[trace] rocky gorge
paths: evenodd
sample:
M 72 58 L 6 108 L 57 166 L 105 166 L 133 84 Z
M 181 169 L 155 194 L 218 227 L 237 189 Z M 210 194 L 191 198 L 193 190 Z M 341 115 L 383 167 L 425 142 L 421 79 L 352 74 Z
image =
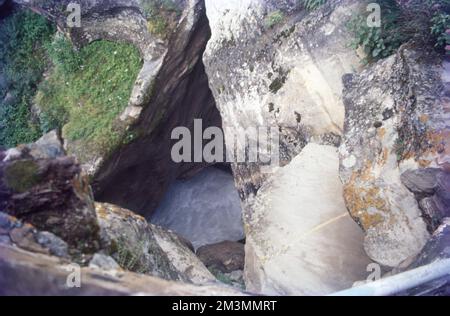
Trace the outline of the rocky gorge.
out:
M 356 17 L 367 14 L 368 1 L 350 0 L 307 1 L 233 0 L 86 0 L 70 1 L 16 0 L 0 2 L 1 10 L 9 9 L 3 20 L 17 12 L 32 11 L 46 19 L 52 35 L 42 52 L 50 62 L 42 68 L 29 109 L 41 126 L 49 114 L 65 119 L 29 139 L 1 144 L 0 169 L 0 295 L 72 294 L 77 295 L 328 295 L 367 282 L 374 263 L 381 273 L 376 279 L 384 279 L 449 258 L 450 176 L 450 61 L 442 45 L 436 44 L 450 27 L 449 7 L 437 0 L 429 9 L 429 17 L 415 13 L 420 1 L 390 1 L 381 10 L 397 13 L 393 31 L 382 25 L 382 32 L 406 35 L 391 43 L 388 36 L 371 47 L 372 29 L 362 29 L 370 35 L 354 46 Z M 253 139 L 234 137 L 253 127 L 274 127 L 279 133 L 279 164 L 173 161 L 173 129 L 182 126 L 194 131 L 194 120 L 202 119 L 203 128 L 220 127 L 225 139 L 215 139 L 229 151 Z M 62 109 L 54 104 L 71 103 L 64 97 L 74 91 L 55 85 L 63 74 L 68 78 L 87 78 L 104 90 L 94 91 L 83 88 L 78 102 Z M 402 295 L 449 295 L 449 275 L 397 294 Z M 0 66 L 1 108 L 11 107 L 11 97 L 18 98 L 8 64 Z M 84 279 L 81 287 L 66 287 L 67 267 L 79 267 Z M 107 99 L 101 108 L 105 91 L 111 94 L 123 88 L 127 96 L 113 112 L 98 110 L 112 108 L 113 101 Z M 76 28 L 67 24 L 68 4 L 79 4 L 81 24 Z M 90 125 L 83 113 L 92 111 L 92 116 L 109 118 L 78 134 L 73 126 Z M 86 50 L 100 59 L 91 66 L 82 60 L 74 69 L 65 69 Z M 126 79 L 109 76 L 104 87 L 96 74 L 112 72 L 123 62 Z M 118 43 L 112 51 L 103 52 L 103 43 Z M 434 31 L 440 26 L 437 39 L 429 34 L 430 20 Z M 400 24 L 407 17 L 418 25 Z M 56 46 L 61 37 L 70 47 Z M 36 52 L 39 40 L 30 47 Z M 13 119 L 0 126 L 4 130 Z M 91 102 L 90 95 L 101 95 Z M 191 148 L 199 148 L 194 139 Z

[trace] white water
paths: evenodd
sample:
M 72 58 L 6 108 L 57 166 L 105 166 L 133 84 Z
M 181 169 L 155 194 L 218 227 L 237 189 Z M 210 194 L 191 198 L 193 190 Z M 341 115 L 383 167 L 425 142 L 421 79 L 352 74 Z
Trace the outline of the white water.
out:
M 171 230 L 191 241 L 195 248 L 224 241 L 239 241 L 245 237 L 243 227 L 241 206 L 239 196 L 235 187 L 233 177 L 229 174 L 216 168 L 212 167 L 203 171 L 188 181 L 177 181 L 172 185 L 159 207 L 150 219 L 151 223 Z

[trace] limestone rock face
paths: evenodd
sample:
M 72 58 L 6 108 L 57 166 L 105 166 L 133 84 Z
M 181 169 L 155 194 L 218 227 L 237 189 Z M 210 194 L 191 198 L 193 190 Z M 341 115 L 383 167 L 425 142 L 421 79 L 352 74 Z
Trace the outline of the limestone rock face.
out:
M 438 197 L 431 200 L 423 198 L 432 196 L 437 189 L 438 178 L 445 182 L 442 168 L 448 158 L 449 143 L 448 118 L 442 93 L 441 66 L 442 61 L 440 57 L 431 52 L 425 53 L 420 49 L 415 49 L 413 43 L 402 47 L 397 54 L 370 67 L 357 76 L 346 76 L 344 95 L 346 110 L 345 138 L 340 150 L 341 160 L 341 177 L 345 185 L 345 197 L 348 208 L 355 219 L 366 232 L 365 249 L 372 259 L 386 266 L 394 267 L 404 260 L 419 253 L 429 238 L 424 215 L 444 211 L 446 207 L 441 203 L 437 208 L 430 204 L 442 199 Z M 428 215 L 430 230 L 437 226 Z M 421 208 L 434 210 L 422 213 Z M 438 170 L 422 170 L 426 168 L 437 168 Z
M 247 213 L 246 263 L 245 272 L 247 288 L 251 291 L 273 294 L 296 295 L 322 295 L 350 287 L 357 280 L 365 278 L 366 268 L 370 261 L 363 251 L 363 232 L 348 214 L 342 195 L 343 191 L 338 172 L 339 159 L 337 149 L 331 146 L 312 144 L 308 144 L 299 156 L 295 157 L 290 164 L 276 172 L 262 187 L 256 198 L 252 202 L 252 213 Z
M 347 46 L 351 40 L 345 25 L 352 13 L 359 10 L 360 1 L 331 1 L 323 7 L 308 13 L 303 10 L 293 1 L 263 1 L 257 0 L 235 1 L 222 1 L 206 0 L 206 8 L 212 31 L 212 35 L 204 55 L 204 60 L 211 88 L 223 120 L 227 146 L 231 149 L 233 142 L 233 136 L 243 130 L 260 126 L 275 126 L 281 131 L 281 162 L 286 165 L 310 141 L 338 145 L 344 122 L 344 107 L 341 96 L 343 75 L 360 67 L 359 59 L 354 51 Z M 259 171 L 259 165 L 234 166 L 238 187 L 242 195 L 254 194 L 264 181 L 264 176 Z M 271 18 L 275 13 L 283 17 L 279 23 L 271 23 Z
M 323 294 L 348 287 L 363 276 L 368 260 L 362 248 L 363 233 L 347 213 L 342 196 L 342 185 L 338 177 L 339 161 L 336 149 L 340 144 L 344 126 L 345 110 L 342 98 L 342 75 L 359 69 L 361 65 L 357 54 L 347 46 L 351 39 L 347 31 L 346 24 L 352 14 L 361 10 L 361 1 L 328 1 L 326 5 L 312 12 L 304 11 L 297 1 L 264 1 L 260 0 L 232 1 L 205 0 L 212 34 L 203 58 L 211 87 L 223 120 L 227 149 L 233 148 L 234 136 L 249 128 L 274 127 L 280 131 L 280 153 L 281 169 L 274 165 L 261 172 L 261 164 L 234 164 L 233 169 L 238 190 L 243 201 L 245 227 L 247 236 L 245 277 L 248 290 L 271 294 Z M 238 144 L 238 148 L 244 148 L 244 144 Z

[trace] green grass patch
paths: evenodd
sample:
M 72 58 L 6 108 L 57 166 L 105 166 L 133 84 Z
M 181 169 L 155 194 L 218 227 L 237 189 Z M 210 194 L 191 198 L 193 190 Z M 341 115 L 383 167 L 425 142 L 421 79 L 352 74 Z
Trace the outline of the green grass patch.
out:
M 81 141 L 87 149 L 106 154 L 121 142 L 123 132 L 117 125 L 117 118 L 126 107 L 131 93 L 132 87 L 141 68 L 142 64 L 141 58 L 137 49 L 131 45 L 111 42 L 104 40 L 94 42 L 77 52 L 73 50 L 72 46 L 68 40 L 58 35 L 48 48 L 49 54 L 55 66 L 49 79 L 40 85 L 36 98 L 36 102 L 43 111 L 41 117 L 42 125 L 47 129 L 62 128 L 64 137 L 71 141 Z
M 34 94 L 48 64 L 48 60 L 46 56 L 45 44 L 49 42 L 55 31 L 54 27 L 44 18 L 29 11 L 18 11 L 0 21 L 0 74 L 1 78 L 0 89 L 0 145 L 7 147 L 14 147 L 21 143 L 26 143 L 34 141 L 42 135 L 38 122 L 33 119 L 30 110 Z

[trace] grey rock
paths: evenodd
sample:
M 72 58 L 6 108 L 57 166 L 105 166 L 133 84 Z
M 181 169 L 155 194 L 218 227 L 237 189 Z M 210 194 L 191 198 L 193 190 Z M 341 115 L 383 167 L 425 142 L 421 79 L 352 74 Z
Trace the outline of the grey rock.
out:
M 29 154 L 36 159 L 51 159 L 65 156 L 65 152 L 63 146 L 63 144 L 57 132 L 58 131 L 52 131 L 42 136 L 42 137 L 34 143 L 27 145 L 30 151 Z
M 116 270 L 120 269 L 120 267 L 116 261 L 111 257 L 106 255 L 97 253 L 93 257 L 90 262 L 89 265 L 90 268 L 97 268 L 105 270 Z
M 9 236 L 5 235 L 0 235 L 0 244 L 11 245 L 12 245 L 12 242 Z
M 51 233 L 47 232 L 38 232 L 36 235 L 36 241 L 42 246 L 48 249 L 52 255 L 59 257 L 66 258 L 70 257 L 69 256 L 68 247 L 67 243 L 62 240 L 62 239 Z
M 99 227 L 95 212 L 92 193 L 86 177 L 82 172 L 80 167 L 72 157 L 60 157 L 54 158 L 54 147 L 53 142 L 40 141 L 42 142 L 26 146 L 20 146 L 3 154 L 7 157 L 0 163 L 0 210 L 26 223 L 33 225 L 37 230 L 51 232 L 66 242 L 72 253 L 95 253 L 100 247 Z M 58 219 L 60 224 L 56 225 L 48 220 L 52 218 Z M 38 158 L 32 156 L 33 152 Z
M 427 197 L 419 201 L 419 205 L 428 226 L 428 230 L 433 233 L 439 226 L 442 222 L 444 215 L 441 210 L 441 209 L 436 202 L 436 197 Z
M 280 165 L 265 166 L 261 163 L 232 164 L 236 185 L 242 201 L 244 225 L 247 237 L 245 275 L 247 289 L 256 292 L 275 295 L 325 294 L 347 287 L 364 274 L 368 259 L 362 247 L 363 233 L 347 213 L 342 196 L 342 187 L 338 174 L 338 158 L 335 148 L 340 144 L 344 123 L 345 109 L 342 100 L 342 75 L 360 70 L 361 64 L 357 53 L 347 45 L 352 39 L 346 25 L 351 16 L 364 9 L 361 2 L 352 0 L 332 1 L 312 12 L 303 11 L 298 1 L 248 0 L 244 4 L 240 1 L 223 1 L 219 7 L 215 0 L 206 0 L 207 13 L 212 33 L 203 58 L 211 88 L 222 117 L 228 148 L 234 148 L 233 136 L 240 135 L 247 129 L 262 126 L 277 128 L 280 132 Z M 335 266 L 318 249 L 322 243 L 332 252 L 329 256 L 342 258 L 346 262 Z M 278 10 L 283 14 L 283 22 L 268 26 L 268 17 Z M 317 233 L 308 234 L 328 221 L 332 222 Z M 319 262 L 312 270 L 306 262 Z
M 409 170 L 403 173 L 401 176 L 402 183 L 412 192 L 419 195 L 433 195 L 437 187 L 437 176 L 442 170 L 435 168 L 429 168 L 427 169 Z

